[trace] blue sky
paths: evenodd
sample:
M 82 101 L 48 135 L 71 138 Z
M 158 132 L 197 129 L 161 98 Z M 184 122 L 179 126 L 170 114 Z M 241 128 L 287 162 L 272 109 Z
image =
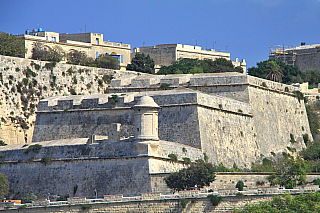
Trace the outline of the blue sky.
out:
M 128 43 L 133 47 L 148 46 L 170 43 L 179 43 L 193 45 L 197 44 L 203 48 L 212 48 L 215 41 L 215 50 L 228 50 L 231 54 L 231 58 L 246 59 L 248 67 L 255 66 L 257 62 L 268 59 L 269 47 L 274 44 L 298 45 L 302 42 L 309 44 L 320 44 L 320 0 L 161 0 L 97 0 L 93 1 L 73 0 L 0 0 L 0 30 L 12 34 L 23 34 L 26 29 L 38 28 L 39 23 L 44 31 L 53 31 L 63 33 L 74 33 L 85 32 L 89 32 L 104 33 L 104 40 Z

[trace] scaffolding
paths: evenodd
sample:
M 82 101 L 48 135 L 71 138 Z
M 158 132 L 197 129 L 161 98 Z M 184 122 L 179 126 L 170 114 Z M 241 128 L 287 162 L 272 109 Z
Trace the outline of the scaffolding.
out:
M 296 52 L 295 50 L 296 46 L 290 45 L 271 45 L 269 55 L 269 59 L 280 60 L 284 62 L 285 64 L 290 65 L 295 65 L 296 56 Z

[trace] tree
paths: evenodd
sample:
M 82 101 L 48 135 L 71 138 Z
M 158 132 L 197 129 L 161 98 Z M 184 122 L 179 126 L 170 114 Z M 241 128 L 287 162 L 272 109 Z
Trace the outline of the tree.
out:
M 183 58 L 176 61 L 171 65 L 169 66 L 162 66 L 157 74 L 161 75 L 165 74 L 185 74 L 206 73 L 211 73 L 232 72 L 238 72 L 242 73 L 243 71 L 241 67 L 234 67 L 234 66 L 231 61 L 228 60 L 224 58 L 216 58 L 215 60 L 207 59 L 202 60 L 196 59 Z
M 8 194 L 9 188 L 9 184 L 8 180 L 6 176 L 0 173 L 0 198 L 2 201 L 4 197 Z
M 302 185 L 306 183 L 307 166 L 303 159 L 299 158 L 301 157 L 296 157 L 296 159 L 292 156 L 288 154 L 284 154 L 282 158 L 275 161 L 274 167 L 276 172 L 276 174 L 271 175 L 267 177 L 267 179 L 270 183 L 270 185 L 278 185 L 283 186 L 287 188 L 292 188 L 296 186 L 298 183 L 298 185 Z
M 238 191 L 243 191 L 244 184 L 243 181 L 239 180 L 236 185 L 236 188 L 238 188 Z
M 282 82 L 282 77 L 283 75 L 280 67 L 275 61 L 271 60 L 269 60 L 266 65 L 266 69 L 267 69 L 269 73 L 268 74 L 266 77 L 269 81 L 270 80 L 278 82 Z
M 0 32 L 0 53 L 1 55 L 14 56 L 23 56 L 27 51 L 27 50 L 24 45 L 24 41 L 20 38 L 17 37 L 10 34 L 4 33 L 5 32 Z
M 32 53 L 32 57 L 30 58 L 37 60 L 47 61 L 60 62 L 64 56 L 64 53 L 61 47 L 57 46 L 57 45 L 53 47 L 45 47 L 43 43 L 39 42 L 35 42 L 33 45 Z
M 131 64 L 128 64 L 126 69 L 129 70 L 141 72 L 145 73 L 154 74 L 155 72 L 154 66 L 155 66 L 154 60 L 148 55 L 146 57 L 144 53 L 140 54 L 141 53 L 137 53 L 131 61 Z
M 193 186 L 197 184 L 198 187 L 201 188 L 205 186 L 209 186 L 211 182 L 215 180 L 214 168 L 212 164 L 210 163 L 206 163 L 202 161 L 198 161 L 198 163 L 187 168 L 181 169 L 180 171 L 170 174 L 170 176 L 164 179 L 166 183 L 169 188 L 174 189 L 174 191 L 183 190 L 187 189 L 189 187 Z
M 87 56 L 85 52 L 83 51 L 74 50 L 74 51 L 69 52 L 68 55 L 68 63 L 74 64 L 77 65 L 84 65 L 87 59 Z
M 119 61 L 118 59 L 109 55 L 103 55 L 105 56 L 100 56 L 96 61 L 97 67 L 109 69 L 120 69 L 120 66 L 118 65 Z
M 319 190 L 318 192 L 312 193 L 295 195 L 294 198 L 291 194 L 276 195 L 271 199 L 273 200 L 260 202 L 257 204 L 246 204 L 244 209 L 242 210 L 236 210 L 233 212 L 238 213 L 244 212 L 247 213 L 267 213 L 271 212 L 275 213 L 286 212 L 319 212 L 320 194 Z
M 302 83 L 303 81 L 303 77 L 301 71 L 295 66 L 287 65 L 282 61 L 270 59 L 271 60 L 268 60 L 257 63 L 257 67 L 254 67 L 248 68 L 248 74 L 254 76 L 261 78 L 272 80 L 275 80 L 286 84 L 297 83 Z

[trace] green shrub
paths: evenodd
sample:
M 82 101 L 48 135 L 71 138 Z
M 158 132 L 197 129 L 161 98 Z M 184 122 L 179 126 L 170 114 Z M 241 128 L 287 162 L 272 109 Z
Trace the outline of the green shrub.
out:
M 6 146 L 7 144 L 2 140 L 0 140 L 0 146 Z
M 204 161 L 207 162 L 208 162 L 209 158 L 206 153 L 203 153 L 204 157 Z
M 18 207 L 18 209 L 23 209 L 27 208 L 27 205 L 25 204 L 23 205 Z
M 319 185 L 320 188 L 320 179 L 318 178 L 316 179 L 314 179 L 313 182 L 314 185 Z
M 160 88 L 162 90 L 168 90 L 170 86 L 169 84 L 165 83 L 161 83 Z
M 243 191 L 244 184 L 243 181 L 239 180 L 236 185 L 236 188 L 238 188 L 238 191 Z
M 29 154 L 27 153 L 32 152 L 39 153 L 42 147 L 42 145 L 38 144 L 33 145 L 28 146 L 28 148 L 23 151 L 25 154 Z
M 238 109 L 238 112 L 240 113 L 244 112 L 240 109 Z
M 74 88 L 71 88 L 70 91 L 71 95 L 77 95 L 77 93 L 76 93 Z
M 113 106 L 114 105 L 119 102 L 118 95 L 110 95 L 112 96 L 110 102 Z
M 81 206 L 82 210 L 88 210 L 92 208 L 93 207 L 89 204 L 82 204 Z
M 178 158 L 177 155 L 173 154 L 169 154 L 168 156 L 172 161 L 177 162 L 178 162 Z
M 185 153 L 187 153 L 187 149 L 184 147 L 183 146 L 182 151 Z
M 188 165 L 189 164 L 191 164 L 191 162 L 190 158 L 181 158 L 185 161 L 183 162 Z
M 52 157 L 50 156 L 46 156 L 41 159 L 41 163 L 43 163 L 45 165 L 49 165 L 51 163 L 52 159 Z
M 213 195 L 211 194 L 207 196 L 210 200 L 213 206 L 217 206 L 222 200 L 222 197 L 218 197 L 217 195 Z
M 219 109 L 222 109 L 222 104 L 219 104 Z
M 56 62 L 49 63 L 49 62 L 45 64 L 44 68 L 48 69 L 46 70 L 51 70 L 56 66 Z
M 304 96 L 303 93 L 302 93 L 299 91 L 294 91 L 291 93 L 295 94 L 295 95 L 300 103 L 301 100 L 304 100 Z
M 262 86 L 267 88 L 267 86 L 265 82 L 262 82 Z
M 64 194 L 66 195 L 62 195 L 57 198 L 56 201 L 67 201 L 67 199 L 69 196 L 69 194 Z
M 180 204 L 183 210 L 184 209 L 185 209 L 187 205 L 190 201 L 186 199 L 180 199 Z
M 112 79 L 115 78 L 111 75 L 103 75 L 103 78 L 102 78 L 104 82 L 110 84 Z

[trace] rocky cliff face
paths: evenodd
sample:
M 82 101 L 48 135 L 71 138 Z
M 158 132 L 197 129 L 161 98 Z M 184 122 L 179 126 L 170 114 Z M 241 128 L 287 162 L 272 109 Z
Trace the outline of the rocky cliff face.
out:
M 35 114 L 39 100 L 51 96 L 66 96 L 80 94 L 86 95 L 91 94 L 102 94 L 107 93 L 111 79 L 125 76 L 130 77 L 138 75 L 138 73 L 124 71 L 78 66 L 61 63 L 55 65 L 49 62 L 46 62 L 14 57 L 0 56 L 0 126 L 0 139 L 7 144 L 19 144 L 31 142 L 33 134 L 33 130 L 35 119 Z

